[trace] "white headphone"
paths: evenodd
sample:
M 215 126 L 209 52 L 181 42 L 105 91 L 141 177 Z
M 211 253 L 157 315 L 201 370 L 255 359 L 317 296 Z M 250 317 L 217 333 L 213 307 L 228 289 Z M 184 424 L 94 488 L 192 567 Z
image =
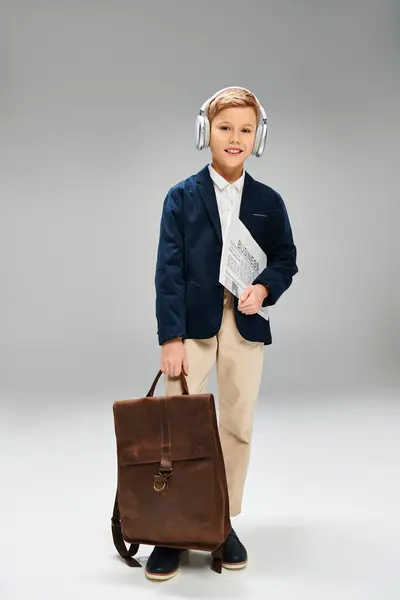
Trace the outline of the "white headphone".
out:
M 208 117 L 208 108 L 213 99 L 219 95 L 222 92 L 229 89 L 238 88 L 251 93 L 250 90 L 237 86 L 231 86 L 222 89 L 217 92 L 207 100 L 204 103 L 201 108 L 196 120 L 196 149 L 201 150 L 209 146 L 210 138 L 210 123 Z M 252 154 L 259 158 L 263 153 L 265 148 L 265 144 L 267 136 L 267 117 L 264 109 L 256 97 L 260 110 L 261 118 L 258 124 Z

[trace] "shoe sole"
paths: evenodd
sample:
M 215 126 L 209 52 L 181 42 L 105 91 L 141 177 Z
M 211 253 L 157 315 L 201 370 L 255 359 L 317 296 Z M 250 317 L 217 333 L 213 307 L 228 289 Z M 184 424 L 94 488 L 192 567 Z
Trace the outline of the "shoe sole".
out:
M 145 569 L 145 574 L 148 579 L 155 581 L 165 581 L 170 579 L 177 575 L 179 568 L 177 568 L 177 569 L 169 573 L 165 574 L 159 574 L 150 572 L 146 570 Z
M 246 567 L 248 561 L 246 559 L 246 561 L 239 563 L 228 563 L 224 562 L 222 563 L 222 567 L 229 570 L 238 570 L 242 569 Z

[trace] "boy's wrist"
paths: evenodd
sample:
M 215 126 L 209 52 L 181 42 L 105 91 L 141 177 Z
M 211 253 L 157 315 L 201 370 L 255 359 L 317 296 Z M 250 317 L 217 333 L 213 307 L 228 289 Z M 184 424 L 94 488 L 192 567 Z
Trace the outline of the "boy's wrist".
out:
M 257 283 L 256 286 L 260 287 L 263 291 L 266 298 L 269 294 L 269 286 L 265 284 Z

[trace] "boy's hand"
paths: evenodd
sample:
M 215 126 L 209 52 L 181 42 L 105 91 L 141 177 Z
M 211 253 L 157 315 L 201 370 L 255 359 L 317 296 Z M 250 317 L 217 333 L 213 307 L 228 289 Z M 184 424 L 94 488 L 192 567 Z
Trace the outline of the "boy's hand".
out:
M 264 300 L 268 295 L 268 290 L 264 285 L 260 284 L 255 284 L 247 287 L 242 294 L 239 299 L 238 308 L 242 313 L 250 315 L 258 312 L 261 307 Z
M 163 343 L 161 351 L 161 371 L 171 377 L 176 377 L 181 374 L 182 370 L 187 377 L 188 373 L 188 363 L 186 350 L 183 341 L 179 338 Z

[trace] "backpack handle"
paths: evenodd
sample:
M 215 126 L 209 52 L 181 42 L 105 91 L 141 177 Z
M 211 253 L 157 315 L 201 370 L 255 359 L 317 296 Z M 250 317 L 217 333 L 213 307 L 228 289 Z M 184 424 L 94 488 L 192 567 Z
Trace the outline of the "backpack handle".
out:
M 151 387 L 146 396 L 147 397 L 153 397 L 156 386 L 162 374 L 162 373 L 161 369 L 159 371 L 155 378 Z M 182 370 L 180 376 L 183 389 L 183 395 L 189 395 L 189 391 L 187 381 L 183 372 Z

